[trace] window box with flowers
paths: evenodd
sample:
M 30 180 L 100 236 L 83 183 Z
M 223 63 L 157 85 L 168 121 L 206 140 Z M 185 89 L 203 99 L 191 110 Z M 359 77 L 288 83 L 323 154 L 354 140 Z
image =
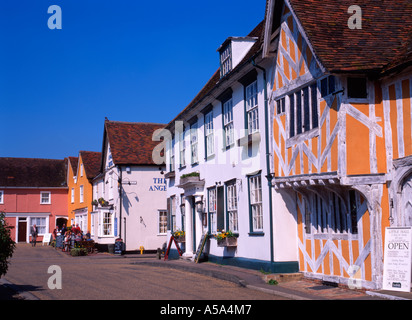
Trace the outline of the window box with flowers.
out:
M 226 232 L 223 230 L 220 232 L 213 236 L 217 241 L 217 246 L 220 247 L 237 247 L 237 239 L 238 235 L 233 233 L 232 231 L 226 231 Z
M 185 231 L 179 230 L 178 230 L 173 233 L 173 236 L 178 243 L 184 243 L 185 241 Z

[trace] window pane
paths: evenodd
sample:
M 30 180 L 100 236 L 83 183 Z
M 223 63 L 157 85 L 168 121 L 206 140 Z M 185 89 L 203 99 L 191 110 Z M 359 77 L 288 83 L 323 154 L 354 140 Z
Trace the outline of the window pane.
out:
M 295 105 L 294 100 L 295 102 L 294 95 L 295 94 L 293 94 L 289 96 L 290 104 L 290 112 L 289 123 L 290 137 L 293 137 L 295 134 Z
M 317 87 L 316 83 L 311 86 L 311 99 L 312 117 L 312 128 L 317 128 L 318 126 L 318 110 L 317 103 L 318 105 L 317 94 Z
M 302 89 L 303 99 L 304 107 L 303 105 L 304 113 L 304 125 L 303 132 L 310 130 L 310 116 L 309 97 L 309 87 L 306 87 Z

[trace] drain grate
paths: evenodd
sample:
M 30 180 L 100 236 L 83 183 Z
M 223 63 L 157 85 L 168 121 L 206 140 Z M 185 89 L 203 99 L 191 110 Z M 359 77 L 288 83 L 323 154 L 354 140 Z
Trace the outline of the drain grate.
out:
M 334 287 L 326 285 L 321 285 L 317 286 L 309 287 L 308 289 L 319 291 L 322 290 L 333 289 Z

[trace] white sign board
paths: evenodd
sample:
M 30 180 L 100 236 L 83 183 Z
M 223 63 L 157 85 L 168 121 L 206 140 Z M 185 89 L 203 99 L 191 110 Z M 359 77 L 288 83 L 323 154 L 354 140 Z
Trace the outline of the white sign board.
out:
M 410 292 L 411 280 L 411 257 L 412 227 L 387 227 L 385 231 L 384 263 L 383 282 L 383 289 L 386 290 Z
M 44 246 L 45 242 L 48 246 L 51 240 L 51 235 L 53 234 L 49 233 L 45 233 L 43 237 L 43 241 L 42 242 Z

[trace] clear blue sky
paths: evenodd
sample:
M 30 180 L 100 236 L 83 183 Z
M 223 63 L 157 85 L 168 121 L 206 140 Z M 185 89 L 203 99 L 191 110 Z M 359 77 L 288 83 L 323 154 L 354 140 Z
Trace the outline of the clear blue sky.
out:
M 167 123 L 190 102 L 219 66 L 219 59 L 216 50 L 228 36 L 246 36 L 264 17 L 266 0 L 211 0 L 207 1 L 179 0 L 175 1 L 103 0 L 0 0 L 0 114 L 1 118 L 0 157 L 27 157 L 61 159 L 68 156 L 76 156 L 80 150 L 101 151 L 104 119 L 123 121 Z M 50 16 L 47 12 L 50 5 L 59 5 L 62 10 L 62 30 L 50 30 L 46 24 Z

